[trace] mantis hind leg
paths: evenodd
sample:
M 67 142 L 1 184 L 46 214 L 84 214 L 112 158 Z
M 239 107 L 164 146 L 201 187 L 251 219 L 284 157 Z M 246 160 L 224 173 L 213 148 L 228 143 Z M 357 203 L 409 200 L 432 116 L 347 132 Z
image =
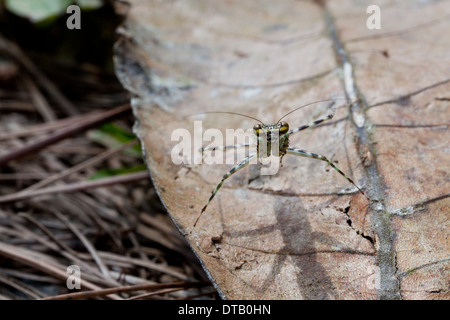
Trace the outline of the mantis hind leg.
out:
M 301 156 L 320 160 L 326 162 L 334 169 L 345 178 L 353 185 L 357 188 L 360 193 L 370 201 L 371 199 L 356 185 L 354 181 L 350 178 L 330 161 L 325 156 L 317 154 L 294 148 L 289 147 L 287 150 L 287 154 L 288 153 Z

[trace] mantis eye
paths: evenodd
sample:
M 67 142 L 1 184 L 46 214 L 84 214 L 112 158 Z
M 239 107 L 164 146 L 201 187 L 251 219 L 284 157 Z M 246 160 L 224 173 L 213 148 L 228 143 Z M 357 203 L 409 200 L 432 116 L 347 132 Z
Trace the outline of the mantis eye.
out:
M 257 124 L 255 125 L 254 125 L 253 129 L 254 133 L 258 136 L 260 134 L 262 127 L 262 125 L 261 124 Z
M 288 132 L 289 128 L 289 124 L 287 122 L 283 121 L 279 123 L 280 127 L 280 134 L 284 134 Z

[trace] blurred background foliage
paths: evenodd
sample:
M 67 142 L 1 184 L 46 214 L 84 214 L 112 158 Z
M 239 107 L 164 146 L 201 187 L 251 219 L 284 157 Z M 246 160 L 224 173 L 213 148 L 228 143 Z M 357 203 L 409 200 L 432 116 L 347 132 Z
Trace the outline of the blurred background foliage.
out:
M 2 34 L 10 39 L 14 39 L 22 49 L 33 54 L 47 55 L 58 62 L 68 64 L 74 63 L 95 65 L 113 73 L 112 52 L 113 43 L 115 38 L 115 30 L 121 20 L 114 12 L 112 1 L 103 0 L 1 0 L 0 30 Z M 66 13 L 67 7 L 73 4 L 79 6 L 82 11 L 82 28 L 78 30 L 69 30 L 66 25 L 66 21 L 70 14 Z

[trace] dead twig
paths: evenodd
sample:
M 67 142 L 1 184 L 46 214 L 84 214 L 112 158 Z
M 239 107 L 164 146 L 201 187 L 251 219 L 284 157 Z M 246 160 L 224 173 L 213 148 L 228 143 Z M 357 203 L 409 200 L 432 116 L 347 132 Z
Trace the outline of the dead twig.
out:
M 3 196 L 0 196 L 0 203 L 4 203 L 17 201 L 26 199 L 38 196 L 58 193 L 62 193 L 80 191 L 95 188 L 109 186 L 115 184 L 121 184 L 133 182 L 149 178 L 147 171 L 127 174 L 91 181 L 84 181 L 76 183 L 40 189 L 28 192 L 20 192 L 7 195 Z
M 141 299 L 146 298 L 157 295 L 179 291 L 184 289 L 187 287 L 180 287 L 178 288 L 164 289 L 152 292 L 134 296 L 127 299 L 125 300 L 137 300 Z
M 73 252 L 73 250 L 64 250 L 56 244 L 47 240 L 46 238 L 41 236 L 25 227 L 23 223 L 15 222 L 17 216 L 12 216 L 11 226 L 19 232 L 18 236 L 22 236 L 24 238 L 35 241 L 41 244 L 45 247 L 57 253 L 63 257 L 76 264 L 81 267 L 84 271 L 84 278 L 90 281 L 101 284 L 107 286 L 115 286 L 118 284 L 115 282 L 104 278 L 101 273 L 99 273 L 97 269 L 79 258 L 80 254 Z M 21 214 L 20 217 L 25 216 L 25 214 Z
M 92 166 L 97 163 L 109 157 L 114 154 L 123 150 L 137 143 L 136 139 L 134 141 L 121 145 L 113 149 L 108 150 L 96 156 L 73 167 L 51 176 L 29 187 L 20 191 L 22 192 L 39 189 L 45 186 L 63 178 L 71 174 L 79 171 L 87 167 Z
M 41 116 L 46 122 L 50 122 L 55 121 L 57 117 L 46 99 L 39 90 L 35 84 L 28 76 L 24 75 L 22 78 L 27 91 L 29 92 L 31 100 L 34 106 Z
M 39 69 L 24 53 L 19 46 L 5 38 L 0 34 L 0 50 L 9 54 L 13 58 L 17 60 L 36 80 L 38 80 L 41 85 L 47 92 L 57 103 L 60 108 L 69 116 L 73 116 L 79 113 L 77 109 L 60 91 Z
M 114 288 L 102 289 L 84 292 L 79 292 L 43 298 L 42 300 L 56 300 L 85 299 L 103 296 L 110 294 L 114 294 L 123 293 L 146 290 L 155 290 L 173 288 L 185 288 L 202 287 L 211 285 L 210 282 L 204 281 L 197 281 L 195 282 L 180 282 L 174 283 L 152 284 L 135 285 L 129 286 L 125 286 Z
M 23 293 L 33 299 L 41 299 L 39 298 L 46 296 L 40 292 L 36 289 L 22 283 L 19 283 L 19 281 L 11 279 L 8 277 L 0 273 L 0 282 L 13 288 Z
M 103 113 L 100 111 L 94 111 L 89 113 L 81 115 L 56 120 L 52 122 L 40 124 L 32 125 L 22 130 L 14 132 L 6 132 L 0 133 L 0 140 L 8 140 L 21 137 L 34 136 L 43 133 L 63 128 L 68 126 L 74 123 L 84 122 L 94 116 Z
M 63 281 L 67 281 L 68 275 L 64 270 L 62 267 L 58 267 L 37 259 L 32 255 L 26 253 L 28 250 L 21 248 L 0 242 L 0 255 L 27 265 L 50 275 Z M 93 290 L 102 290 L 100 287 L 81 278 L 81 286 Z M 116 295 L 114 295 L 109 298 L 118 299 L 123 299 Z
M 12 151 L 0 156 L 0 166 L 1 166 L 12 160 L 14 160 L 35 152 L 50 145 L 99 125 L 105 122 L 109 121 L 130 111 L 130 105 L 124 105 L 95 115 L 91 118 L 81 123 L 76 123 L 71 125 L 67 128 L 61 130 L 43 139 Z
M 139 259 L 137 258 L 127 257 L 109 252 L 99 252 L 100 256 L 105 259 L 109 259 L 113 261 L 121 261 L 131 263 L 134 265 L 146 268 L 165 274 L 170 275 L 178 279 L 187 281 L 191 280 L 188 276 L 183 274 L 179 272 L 174 268 L 161 263 L 156 263 L 151 261 Z
M 103 261 L 98 255 L 96 250 L 89 240 L 83 235 L 73 223 L 71 223 L 69 219 L 57 210 L 51 210 L 52 213 L 68 227 L 83 244 L 95 261 L 104 277 L 114 282 L 118 283 L 112 279 L 106 266 Z

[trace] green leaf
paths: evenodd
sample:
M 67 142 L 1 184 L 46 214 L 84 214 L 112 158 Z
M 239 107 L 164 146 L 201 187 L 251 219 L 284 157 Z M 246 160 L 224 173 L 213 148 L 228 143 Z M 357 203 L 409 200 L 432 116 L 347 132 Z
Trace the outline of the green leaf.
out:
M 103 6 L 103 4 L 104 4 L 102 0 L 75 0 L 76 4 L 83 10 L 94 10 L 99 8 Z
M 41 22 L 45 20 L 54 18 L 66 12 L 67 7 L 72 4 L 72 0 L 6 0 L 5 5 L 8 10 L 13 13 L 17 15 L 29 19 L 32 23 L 37 23 Z
M 113 123 L 107 123 L 102 125 L 99 129 L 90 131 L 88 135 L 90 139 L 111 149 L 132 141 L 136 139 L 136 136 L 132 133 L 125 130 Z M 124 151 L 126 154 L 141 158 L 142 157 L 141 148 L 139 144 L 137 144 L 132 147 L 125 149 Z
M 109 177 L 123 174 L 127 174 L 137 172 L 143 171 L 147 170 L 145 164 L 140 164 L 142 165 L 138 165 L 130 167 L 126 167 L 115 169 L 102 169 L 98 171 L 90 177 L 89 176 L 88 180 L 95 180 Z

